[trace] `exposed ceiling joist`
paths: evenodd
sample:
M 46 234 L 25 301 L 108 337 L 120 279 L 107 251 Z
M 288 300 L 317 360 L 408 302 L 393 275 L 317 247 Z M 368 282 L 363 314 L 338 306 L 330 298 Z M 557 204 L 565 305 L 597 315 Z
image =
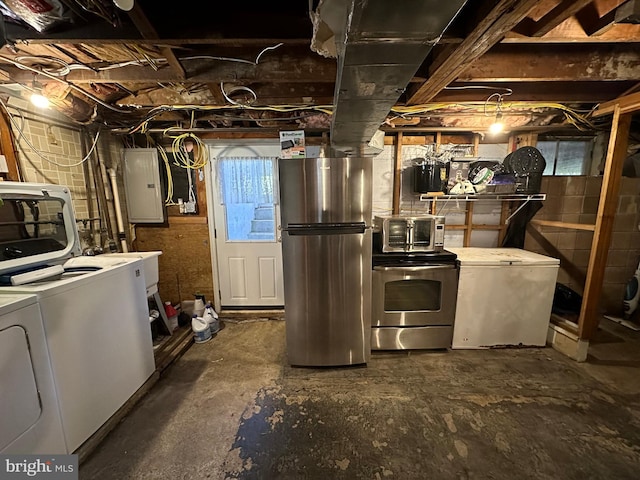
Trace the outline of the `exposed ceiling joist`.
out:
M 527 14 L 538 0 L 501 0 L 480 22 L 477 26 L 448 58 L 444 60 L 437 70 L 431 74 L 429 79 L 414 92 L 409 92 L 407 104 L 416 104 L 425 103 L 433 99 L 443 88 L 456 79 L 461 67 L 472 62 L 478 58 L 503 38 L 506 33 L 514 28 Z
M 207 83 L 233 82 L 238 83 L 245 81 L 265 81 L 277 83 L 288 83 L 307 82 L 314 83 L 335 82 L 336 74 L 336 64 L 335 59 L 326 59 L 310 52 L 305 56 L 297 56 L 281 55 L 276 58 L 266 57 L 256 65 L 215 60 L 195 60 L 183 61 L 190 82 Z M 125 66 L 120 68 L 96 71 L 85 69 L 72 70 L 66 77 L 67 81 L 74 83 L 102 83 L 125 82 L 137 83 L 160 82 L 179 82 L 183 81 L 173 69 L 163 68 L 156 70 L 148 66 Z M 14 72 L 17 80 L 24 80 L 24 71 L 14 68 Z
M 535 21 L 528 18 L 523 20 L 516 28 L 516 31 L 525 35 L 532 37 L 541 37 L 552 31 L 552 30 L 571 17 L 587 5 L 592 3 L 594 0 L 563 0 L 539 20 Z
M 611 81 L 634 80 L 638 78 L 638 69 L 640 69 L 640 43 L 627 43 L 623 44 L 593 44 L 588 49 L 581 45 L 564 44 L 555 46 L 551 49 L 544 45 L 500 45 L 485 53 L 481 60 L 472 64 L 457 77 L 459 81 L 489 82 L 500 81 Z
M 582 28 L 587 35 L 595 37 L 599 37 L 610 30 L 615 24 L 616 8 L 610 11 L 602 16 L 601 17 L 593 4 L 590 4 L 576 14 L 576 18 Z
M 142 10 L 138 2 L 135 2 L 133 8 L 128 13 L 130 18 L 136 27 L 145 39 L 158 39 L 160 38 L 155 29 Z M 170 47 L 164 46 L 160 48 L 162 53 L 171 67 L 175 72 L 179 79 L 186 79 L 186 72 Z
M 541 82 L 535 81 L 503 82 L 482 82 L 486 89 L 479 89 L 477 83 L 469 82 L 457 82 L 443 90 L 434 98 L 433 102 L 469 102 L 484 101 L 492 93 L 510 89 L 514 92 L 503 100 L 508 101 L 521 101 L 567 103 L 596 103 L 608 101 L 625 92 L 631 93 L 630 91 L 637 83 L 629 81 L 612 82 L 590 81 L 573 81 Z

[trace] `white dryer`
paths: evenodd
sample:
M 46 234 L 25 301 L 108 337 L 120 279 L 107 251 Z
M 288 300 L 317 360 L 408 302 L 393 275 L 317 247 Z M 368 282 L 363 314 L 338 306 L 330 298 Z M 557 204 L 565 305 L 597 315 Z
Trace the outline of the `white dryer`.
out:
M 50 362 L 40 310 L 35 295 L 1 295 L 0 301 L 0 454 L 64 454 L 68 453 L 65 441 Z

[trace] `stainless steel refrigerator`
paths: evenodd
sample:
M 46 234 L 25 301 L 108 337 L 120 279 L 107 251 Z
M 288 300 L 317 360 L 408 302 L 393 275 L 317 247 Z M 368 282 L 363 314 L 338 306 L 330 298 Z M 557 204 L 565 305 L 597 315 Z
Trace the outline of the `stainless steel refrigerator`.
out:
M 287 362 L 296 366 L 333 366 L 362 364 L 367 362 L 370 356 L 371 319 L 371 247 L 372 158 L 317 158 L 279 159 L 280 202 L 282 226 Z

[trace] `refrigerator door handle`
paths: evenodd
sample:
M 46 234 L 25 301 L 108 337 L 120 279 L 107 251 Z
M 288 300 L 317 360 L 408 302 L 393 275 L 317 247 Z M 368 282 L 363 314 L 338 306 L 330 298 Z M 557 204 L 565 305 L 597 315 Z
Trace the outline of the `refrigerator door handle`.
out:
M 286 232 L 291 236 L 327 235 L 359 234 L 363 234 L 368 227 L 364 222 L 356 222 L 352 223 L 324 223 L 302 224 L 290 224 L 281 230 Z

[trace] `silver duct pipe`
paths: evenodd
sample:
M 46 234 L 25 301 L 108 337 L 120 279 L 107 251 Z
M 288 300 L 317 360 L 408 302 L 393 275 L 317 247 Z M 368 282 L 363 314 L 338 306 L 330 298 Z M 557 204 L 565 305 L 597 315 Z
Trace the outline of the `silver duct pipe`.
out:
M 388 0 L 322 0 L 313 15 L 315 36 L 312 48 L 326 56 L 337 56 L 338 66 L 334 98 L 334 111 L 331 128 L 331 145 L 337 150 L 350 154 L 360 153 L 367 150 L 369 142 L 389 113 L 432 48 L 464 5 L 467 0 L 401 0 L 392 2 Z M 335 51 L 328 45 L 326 31 L 332 32 L 335 38 Z

